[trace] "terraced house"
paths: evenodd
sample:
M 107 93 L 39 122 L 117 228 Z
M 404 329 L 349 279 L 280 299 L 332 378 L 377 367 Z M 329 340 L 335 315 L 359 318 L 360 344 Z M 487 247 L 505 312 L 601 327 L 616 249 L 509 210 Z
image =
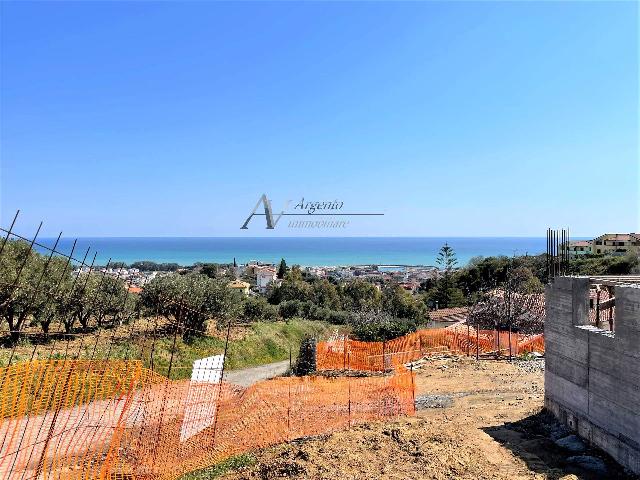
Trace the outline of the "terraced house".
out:
M 600 236 L 592 240 L 585 240 L 571 241 L 561 248 L 567 248 L 570 257 L 588 254 L 602 255 L 604 254 L 623 255 L 629 252 L 640 254 L 640 233 L 630 233 L 626 234 L 616 233 L 608 233 Z
M 569 241 L 567 247 L 571 256 L 589 254 L 593 253 L 592 250 L 592 241 L 586 240 L 581 240 L 577 241 Z
M 627 234 L 605 234 L 595 238 L 592 242 L 592 253 L 597 254 L 620 254 L 622 255 L 628 252 L 640 253 L 640 234 L 636 233 L 631 233 Z

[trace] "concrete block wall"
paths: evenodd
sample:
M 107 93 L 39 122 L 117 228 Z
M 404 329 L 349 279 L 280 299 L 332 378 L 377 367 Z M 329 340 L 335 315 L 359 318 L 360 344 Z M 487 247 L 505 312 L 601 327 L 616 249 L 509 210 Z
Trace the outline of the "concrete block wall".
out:
M 615 333 L 588 326 L 589 279 L 581 277 L 561 277 L 546 288 L 545 353 L 546 362 L 545 377 L 545 405 L 560 420 L 576 431 L 579 435 L 608 453 L 622 465 L 635 473 L 640 473 L 640 286 L 616 286 L 616 304 Z

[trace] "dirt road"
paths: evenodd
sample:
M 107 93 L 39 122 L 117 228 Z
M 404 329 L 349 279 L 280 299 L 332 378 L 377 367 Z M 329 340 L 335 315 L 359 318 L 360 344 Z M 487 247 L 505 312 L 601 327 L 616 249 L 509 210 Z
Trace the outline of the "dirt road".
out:
M 126 398 L 122 397 L 109 400 L 95 401 L 85 405 L 48 412 L 40 415 L 10 419 L 0 422 L 0 479 L 29 478 L 39 472 L 46 472 L 53 468 L 49 460 L 54 452 L 70 457 L 80 457 L 86 453 L 88 444 L 96 457 L 104 454 L 108 449 L 113 430 L 121 419 Z M 147 409 L 147 414 L 156 414 L 159 418 L 162 413 L 150 411 L 160 404 L 169 411 L 180 410 L 175 404 L 185 400 L 188 387 L 188 380 L 181 387 L 158 385 L 137 393 L 131 400 L 131 405 L 123 419 L 129 428 L 143 421 L 143 409 Z M 289 367 L 289 360 L 273 363 L 245 369 L 225 372 L 225 381 L 246 387 L 261 380 L 274 377 L 286 372 Z M 157 400 L 165 396 L 169 392 L 167 403 L 163 403 Z M 46 460 L 42 453 L 47 450 Z
M 411 479 L 528 479 L 594 480 L 600 478 L 628 479 L 613 462 L 599 452 L 586 448 L 581 454 L 600 461 L 606 470 L 604 475 L 574 464 L 569 459 L 572 454 L 555 444 L 554 440 L 567 435 L 551 418 L 541 413 L 544 396 L 542 362 L 476 361 L 470 358 L 444 356 L 424 363 L 416 372 L 416 398 L 419 408 L 416 417 L 364 425 L 318 438 L 290 442 L 257 452 L 255 466 L 226 475 L 225 480 L 256 479 L 267 480 L 285 477 L 293 479 Z M 59 411 L 54 423 L 52 414 L 10 420 L 0 423 L 0 435 L 5 441 L 0 450 L 0 478 L 34 477 L 38 471 L 56 470 L 62 479 L 69 475 L 46 462 L 41 464 L 43 450 L 73 457 L 85 451 L 88 443 L 97 459 L 108 449 L 111 431 L 120 419 L 124 403 L 123 399 L 93 402 L 90 409 L 76 407 Z M 141 411 L 160 419 L 163 411 L 177 409 L 187 395 L 189 382 L 179 385 L 171 385 L 169 398 L 165 399 L 163 384 L 153 387 L 148 396 L 136 395 L 125 421 L 128 426 L 138 424 Z M 284 373 L 290 362 L 284 361 L 252 368 L 227 372 L 224 380 L 245 386 Z M 150 397 L 163 400 L 152 402 Z
M 247 387 L 259 381 L 279 376 L 285 373 L 289 368 L 290 364 L 289 360 L 284 360 L 286 361 L 277 362 L 244 369 L 227 371 L 224 374 L 224 381 L 245 387 Z

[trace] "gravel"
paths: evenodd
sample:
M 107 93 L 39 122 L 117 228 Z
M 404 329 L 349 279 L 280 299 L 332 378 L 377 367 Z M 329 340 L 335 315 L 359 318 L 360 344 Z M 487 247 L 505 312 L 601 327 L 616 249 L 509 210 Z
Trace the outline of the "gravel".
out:
M 423 395 L 416 397 L 415 402 L 415 406 L 417 410 L 425 409 L 430 408 L 446 408 L 451 406 L 453 402 L 453 395 L 443 395 L 433 394 L 431 395 Z
M 516 367 L 523 371 L 530 373 L 544 372 L 545 368 L 545 362 L 544 358 L 535 358 L 537 359 L 525 360 L 518 360 L 514 363 Z

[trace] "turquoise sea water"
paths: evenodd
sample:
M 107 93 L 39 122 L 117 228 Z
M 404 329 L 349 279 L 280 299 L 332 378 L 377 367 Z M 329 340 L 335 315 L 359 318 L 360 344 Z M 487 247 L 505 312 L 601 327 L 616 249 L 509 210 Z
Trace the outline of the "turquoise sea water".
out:
M 175 262 L 185 266 L 198 262 L 230 263 L 235 258 L 240 264 L 254 259 L 265 262 L 277 262 L 284 257 L 288 264 L 297 264 L 305 266 L 324 266 L 370 264 L 387 265 L 434 265 L 438 251 L 445 242 L 454 248 L 461 266 L 475 256 L 542 254 L 546 248 L 546 239 L 542 237 L 453 237 L 449 238 L 433 237 L 378 237 L 272 238 L 254 237 L 231 238 L 227 237 L 155 238 L 146 237 L 128 238 L 79 238 L 73 257 L 82 259 L 87 248 L 91 246 L 90 263 L 94 251 L 98 251 L 97 264 L 105 264 L 110 259 L 130 263 L 140 260 L 149 260 L 159 262 Z M 70 252 L 73 239 L 61 239 L 57 249 L 66 253 Z M 39 240 L 43 245 L 52 246 L 54 239 Z

